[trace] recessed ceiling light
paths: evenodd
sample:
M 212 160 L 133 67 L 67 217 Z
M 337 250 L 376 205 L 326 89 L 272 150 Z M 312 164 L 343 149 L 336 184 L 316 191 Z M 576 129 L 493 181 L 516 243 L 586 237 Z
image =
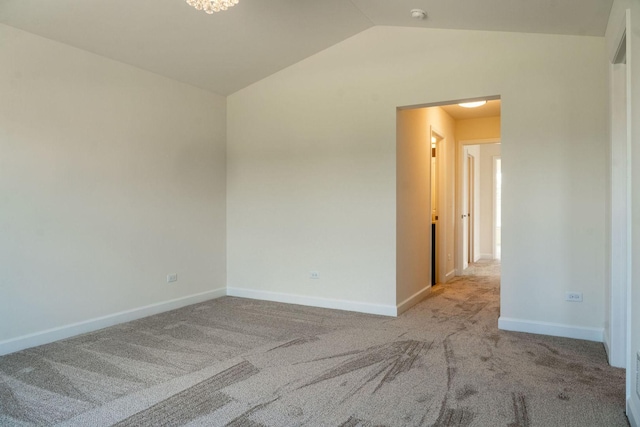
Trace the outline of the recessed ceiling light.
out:
M 474 108 L 482 106 L 486 104 L 488 102 L 485 100 L 481 101 L 469 102 L 463 103 L 459 103 L 458 105 L 465 108 Z
M 424 10 L 420 9 L 412 9 L 410 13 L 411 13 L 412 18 L 416 19 L 421 20 L 425 19 L 427 17 L 427 13 Z

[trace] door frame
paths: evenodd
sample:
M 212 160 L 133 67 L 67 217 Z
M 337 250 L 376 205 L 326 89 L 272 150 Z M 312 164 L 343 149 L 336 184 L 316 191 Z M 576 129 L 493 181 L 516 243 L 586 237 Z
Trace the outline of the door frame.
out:
M 500 161 L 500 171 L 502 170 L 501 159 L 501 155 L 493 156 L 492 161 L 492 240 L 492 253 L 493 259 L 501 259 L 501 252 L 499 258 L 497 251 L 497 243 L 498 237 L 497 226 L 497 213 L 499 209 L 501 213 L 501 205 L 498 201 L 497 194 L 497 165 Z
M 491 138 L 489 139 L 478 139 L 457 141 L 456 148 L 456 203 L 455 216 L 456 220 L 454 230 L 456 246 L 455 249 L 455 265 L 456 275 L 462 275 L 464 268 L 464 249 L 463 214 L 464 216 L 463 207 L 464 189 L 463 185 L 464 175 L 464 146 L 502 143 L 500 138 Z
M 466 187 L 463 187 L 464 194 L 463 194 L 466 204 L 466 214 L 463 213 L 464 219 L 466 223 L 467 236 L 466 243 L 467 250 L 465 256 L 466 260 L 465 261 L 466 265 L 475 262 L 475 249 L 476 241 L 475 237 L 476 229 L 476 217 L 477 213 L 475 208 L 476 200 L 476 189 L 477 185 L 476 180 L 476 157 L 472 154 L 466 151 L 465 155 L 466 167 L 466 179 L 465 181 Z
M 445 202 L 446 198 L 446 186 L 445 149 L 447 142 L 446 138 L 441 135 L 445 134 L 434 126 L 430 125 L 429 143 L 433 145 L 432 138 L 435 137 L 436 153 L 435 162 L 436 166 L 435 170 L 436 180 L 436 204 L 438 220 L 436 220 L 436 249 L 435 253 L 436 259 L 436 283 L 445 283 L 447 278 L 446 275 L 446 269 L 447 237 L 445 232 L 447 219 Z M 433 214 L 433 205 L 430 210 Z M 434 198 L 432 193 L 431 201 Z M 433 182 L 431 182 L 433 192 Z
M 610 365 L 626 368 L 626 400 L 631 396 L 631 377 L 635 372 L 631 348 L 631 327 L 632 249 L 632 233 L 631 154 L 632 142 L 631 89 L 632 85 L 629 65 L 624 65 L 624 79 L 620 75 L 620 64 L 631 64 L 631 51 L 628 39 L 631 33 L 630 12 L 627 8 L 622 20 L 617 27 L 615 39 L 617 43 L 609 53 L 610 132 L 610 177 L 608 223 L 609 229 L 608 242 L 608 253 L 607 314 L 604 331 L 604 343 Z

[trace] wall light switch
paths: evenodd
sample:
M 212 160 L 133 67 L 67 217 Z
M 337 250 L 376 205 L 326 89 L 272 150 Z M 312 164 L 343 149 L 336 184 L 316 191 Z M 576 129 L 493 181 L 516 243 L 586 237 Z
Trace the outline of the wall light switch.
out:
M 176 282 L 178 279 L 178 275 L 174 273 L 174 274 L 167 275 L 167 283 L 169 283 Z

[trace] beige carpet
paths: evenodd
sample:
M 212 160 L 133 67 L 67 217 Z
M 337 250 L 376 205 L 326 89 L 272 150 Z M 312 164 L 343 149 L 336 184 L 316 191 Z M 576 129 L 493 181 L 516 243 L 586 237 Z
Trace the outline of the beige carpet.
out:
M 397 319 L 376 316 L 227 297 L 17 353 L 0 358 L 0 426 L 52 425 L 97 426 L 117 425 L 122 426 L 410 426 L 628 426 L 624 412 L 624 371 L 607 366 L 603 344 L 583 341 L 498 331 L 499 295 L 499 265 L 474 265 L 475 273 L 435 287 L 427 299 Z

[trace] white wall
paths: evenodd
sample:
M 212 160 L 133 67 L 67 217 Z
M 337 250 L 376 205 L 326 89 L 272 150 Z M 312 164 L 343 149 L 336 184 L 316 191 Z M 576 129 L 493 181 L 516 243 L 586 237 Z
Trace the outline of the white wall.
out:
M 612 67 L 610 61 L 616 49 L 619 36 L 626 25 L 631 24 L 626 33 L 627 47 L 627 105 L 631 114 L 627 116 L 628 127 L 627 131 L 631 142 L 630 175 L 630 231 L 627 235 L 627 242 L 630 246 L 630 264 L 627 272 L 629 284 L 626 297 L 627 307 L 627 357 L 626 361 L 627 377 L 627 414 L 633 427 L 640 426 L 640 396 L 636 373 L 638 368 L 637 357 L 640 347 L 640 227 L 634 226 L 640 223 L 640 155 L 640 150 L 636 149 L 640 143 L 640 126 L 637 119 L 637 113 L 640 109 L 640 32 L 640 2 L 627 0 L 615 0 L 612 9 L 606 35 L 607 53 L 603 61 L 607 66 Z M 612 147 L 612 156 L 619 153 L 614 135 L 614 143 Z M 630 9 L 630 22 L 626 23 L 626 9 Z M 615 286 L 612 290 L 615 296 L 616 290 Z M 613 210 L 618 206 L 612 205 Z M 611 202 L 616 202 L 614 197 Z
M 480 150 L 480 202 L 480 257 L 486 259 L 493 259 L 494 232 L 493 228 L 494 206 L 494 172 L 493 167 L 494 157 L 499 157 L 501 153 L 501 148 L 500 144 L 484 144 L 479 146 Z
M 607 155 L 607 67 L 602 60 L 605 50 L 604 38 L 387 27 L 374 27 L 228 97 L 228 285 L 263 295 L 271 293 L 302 296 L 310 303 L 321 298 L 386 306 L 396 305 L 396 212 L 395 107 L 491 95 L 501 95 L 504 173 L 502 327 L 521 329 L 540 327 L 552 333 L 601 339 L 604 312 L 606 164 L 602 160 Z M 567 290 L 584 292 L 584 303 L 566 303 L 563 296 Z M 322 279 L 314 281 L 308 279 L 309 270 L 319 270 Z
M 129 318 L 215 295 L 211 291 L 225 286 L 225 190 L 226 180 L 225 159 L 226 105 L 223 97 L 9 27 L 0 24 L 0 228 L 0 354 Z M 82 322 L 154 304 L 161 306 L 95 322 Z M 177 273 L 179 280 L 174 286 L 166 283 L 166 274 Z M 58 330 L 38 335 L 54 327 Z

